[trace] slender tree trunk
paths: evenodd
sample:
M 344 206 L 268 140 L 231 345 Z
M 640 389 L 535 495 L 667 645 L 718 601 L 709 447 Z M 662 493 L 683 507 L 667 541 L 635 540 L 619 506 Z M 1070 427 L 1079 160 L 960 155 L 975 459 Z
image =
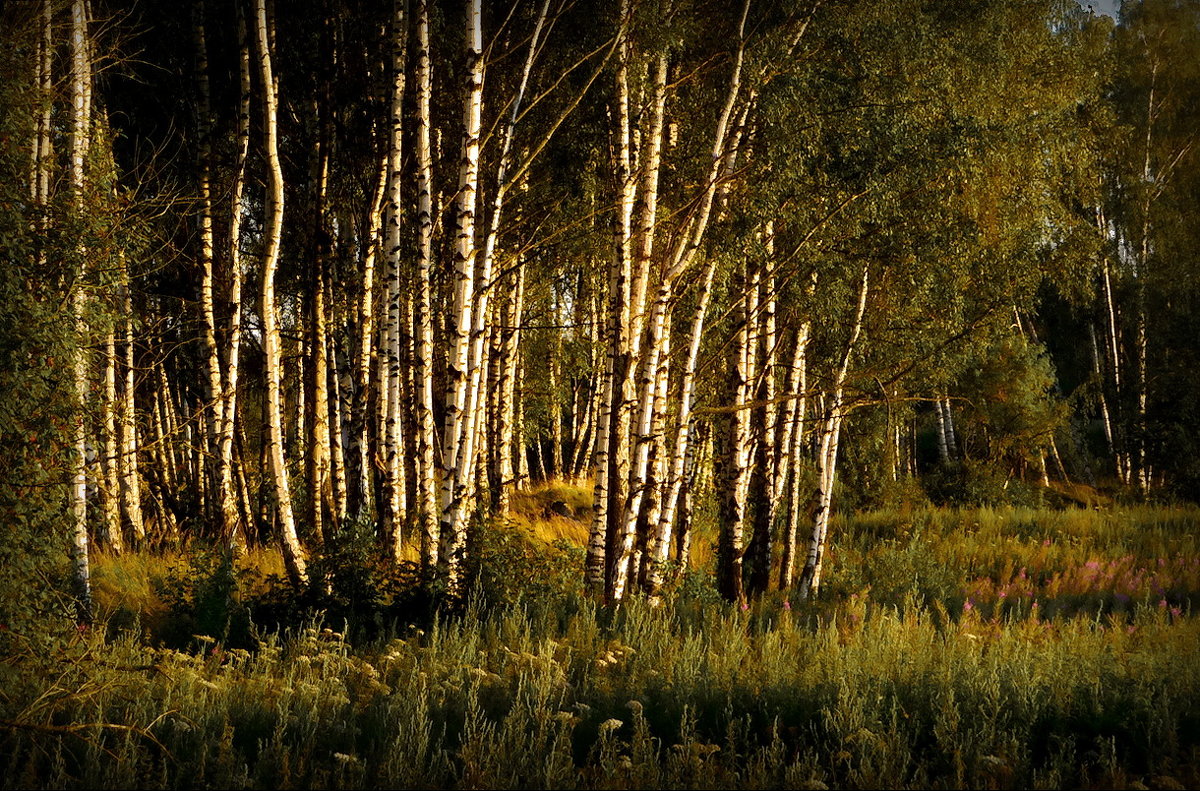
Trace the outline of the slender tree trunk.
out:
M 517 267 L 511 276 L 514 282 L 507 299 L 502 338 L 498 387 L 499 391 L 497 417 L 497 446 L 496 451 L 498 464 L 496 502 L 498 512 L 503 513 L 509 509 L 511 493 L 518 481 L 517 460 L 523 452 L 523 445 L 515 439 L 517 418 L 516 387 L 520 357 L 520 326 L 523 318 L 525 273 L 523 267 Z
M 358 334 L 355 365 L 356 375 L 355 392 L 352 407 L 352 420 L 349 459 L 349 496 L 351 512 L 357 522 L 365 520 L 370 516 L 373 487 L 371 426 L 379 423 L 370 419 L 372 400 L 372 368 L 377 322 L 374 297 L 376 288 L 375 269 L 381 242 L 383 218 L 383 204 L 389 170 L 387 152 L 381 160 L 365 228 L 361 268 L 362 272 L 362 289 L 358 310 Z
M 384 343 L 387 365 L 387 393 L 382 445 L 384 450 L 386 505 L 382 519 L 384 544 L 387 552 L 396 562 L 402 559 L 402 532 L 404 499 L 402 416 L 402 347 L 404 333 L 401 328 L 403 303 L 400 269 L 403 252 L 401 237 L 403 169 L 403 144 L 404 100 L 406 76 L 407 0 L 394 0 L 392 21 L 391 98 L 389 125 L 389 146 L 386 235 L 387 287 L 386 329 Z
M 955 429 L 950 398 L 944 397 L 941 402 L 940 406 L 944 416 L 944 421 L 946 436 L 947 450 L 951 460 L 960 460 L 961 456 Z
M 88 279 L 87 249 L 80 249 L 78 271 L 72 299 L 76 337 L 76 347 L 74 363 L 74 383 L 77 400 L 73 442 L 75 453 L 72 465 L 72 494 L 71 498 L 73 529 L 72 554 L 77 614 L 80 623 L 91 624 L 92 608 L 87 520 L 87 472 L 88 436 L 85 416 L 88 390 L 88 350 L 90 331 L 86 318 L 87 310 L 86 284 Z M 71 8 L 71 84 L 72 106 L 70 142 L 70 181 L 75 212 L 84 212 L 85 164 L 90 142 L 92 65 L 88 27 L 89 13 L 86 0 L 73 0 Z
M 1136 416 L 1133 466 L 1135 483 L 1140 493 L 1146 494 L 1150 488 L 1152 477 L 1147 461 L 1148 405 L 1148 346 L 1146 296 L 1146 280 L 1149 274 L 1151 235 L 1151 213 L 1155 192 L 1151 189 L 1156 177 L 1152 161 L 1152 148 L 1154 123 L 1160 109 L 1156 108 L 1158 61 L 1151 56 L 1150 84 L 1147 97 L 1146 124 L 1144 139 L 1144 157 L 1142 178 L 1144 193 L 1141 208 L 1141 223 L 1137 265 L 1135 273 L 1135 350 Z
M 31 191 L 34 205 L 39 212 L 35 227 L 40 237 L 44 238 L 48 218 L 46 214 L 50 197 L 50 180 L 54 165 L 52 115 L 54 100 L 53 61 L 55 47 L 53 33 L 53 0 L 42 0 L 41 26 L 37 54 L 38 113 L 32 165 Z M 39 245 L 39 261 L 44 263 L 46 256 L 44 245 Z
M 440 507 L 442 549 L 439 557 L 446 590 L 454 597 L 462 592 L 468 520 L 472 508 L 467 500 L 470 484 L 468 478 L 474 470 L 474 455 L 469 429 L 468 400 L 471 387 L 470 353 L 476 282 L 476 219 L 484 71 L 481 0 L 469 0 L 466 19 L 467 74 L 464 89 L 464 129 L 458 185 L 457 218 L 457 236 L 455 246 L 456 273 L 452 311 L 447 322 L 447 336 L 451 340 L 443 447 L 443 477 Z
M 205 356 L 207 379 L 204 390 L 204 458 L 209 461 L 203 465 L 203 488 L 210 493 L 209 500 L 215 507 L 209 517 L 219 520 L 225 511 L 225 503 L 230 493 L 222 490 L 217 463 L 219 456 L 219 431 L 223 422 L 222 369 L 217 340 L 217 314 L 214 290 L 215 242 L 211 181 L 213 168 L 212 153 L 213 117 L 210 98 L 207 49 L 204 21 L 205 4 L 199 1 L 193 8 L 193 30 L 197 55 L 198 94 L 197 113 L 198 144 L 197 165 L 198 178 L 199 242 L 201 335 Z
M 689 462 L 694 459 L 692 406 L 694 401 L 695 378 L 700 346 L 708 308 L 716 262 L 715 258 L 707 261 L 701 276 L 699 292 L 691 326 L 688 353 L 681 376 L 679 410 L 676 422 L 674 447 L 662 497 L 663 504 L 649 549 L 650 561 L 646 576 L 645 591 L 651 597 L 656 596 L 664 580 L 664 565 L 669 554 L 672 532 L 676 527 L 677 514 L 682 507 Z M 680 563 L 686 556 L 687 538 L 680 535 Z M 684 523 L 684 516 L 679 514 L 679 522 Z
M 699 461 L 703 451 L 709 444 L 712 423 L 705 421 L 697 423 L 692 432 L 693 440 L 689 445 L 684 460 L 683 477 L 678 500 L 678 515 L 675 522 L 676 558 L 676 579 L 680 578 L 690 567 L 690 550 L 692 537 L 691 520 L 693 493 L 697 485 Z
M 1108 403 L 1105 393 L 1105 386 L 1094 321 L 1089 326 L 1089 336 L 1092 359 L 1093 372 L 1100 384 L 1098 398 L 1105 440 L 1110 454 L 1116 459 L 1116 452 L 1112 420 L 1109 412 Z
M 749 585 L 752 593 L 765 592 L 770 586 L 777 498 L 774 494 L 774 481 L 780 477 L 780 466 L 776 451 L 776 386 L 775 379 L 776 357 L 776 304 L 774 295 L 775 281 L 769 274 L 773 258 L 773 227 L 769 222 L 765 234 L 767 257 L 759 277 L 760 333 L 755 353 L 761 362 L 758 368 L 754 398 L 757 403 L 751 415 L 755 454 L 747 502 L 753 504 L 753 534 L 747 553 L 749 568 Z
M 949 435 L 946 420 L 946 414 L 943 408 L 943 399 L 937 398 L 934 402 L 934 409 L 936 421 L 936 437 L 939 461 L 943 467 L 948 466 L 951 461 Z
M 267 215 L 264 231 L 264 247 L 260 288 L 262 332 L 266 386 L 266 430 L 271 476 L 274 489 L 286 571 L 293 585 L 298 587 L 307 583 L 307 557 L 297 535 L 283 449 L 283 439 L 280 370 L 280 338 L 275 307 L 274 278 L 279 256 L 284 208 L 284 184 L 277 139 L 277 98 L 271 60 L 265 0 L 255 0 L 257 44 L 264 112 L 265 150 L 268 164 Z
M 844 418 L 843 406 L 844 385 L 853 353 L 862 328 L 866 308 L 869 285 L 869 270 L 864 266 L 859 292 L 856 316 L 841 364 L 835 376 L 834 387 L 825 405 L 825 416 L 818 453 L 819 490 L 814 523 L 805 566 L 799 584 L 801 598 L 816 597 L 819 591 L 828 527 L 841 429 Z
M 331 403 L 329 395 L 330 366 L 329 351 L 330 340 L 329 325 L 331 308 L 328 299 L 329 261 L 332 251 L 332 233 L 329 227 L 326 204 L 332 127 L 329 87 L 326 77 L 323 100 L 316 102 L 315 112 L 318 129 L 310 174 L 313 238 L 311 245 L 309 264 L 308 325 L 307 329 L 309 358 L 304 385 L 309 406 L 306 416 L 305 431 L 309 442 L 306 463 L 309 528 L 328 543 L 339 529 L 333 483 L 332 442 L 330 423 Z M 329 47 L 327 30 L 322 35 L 324 48 Z M 332 53 L 325 52 L 322 61 L 332 60 Z
M 433 407 L 433 331 L 432 319 L 433 207 L 432 201 L 433 169 L 430 139 L 432 119 L 431 109 L 432 79 L 429 28 L 429 0 L 417 0 L 417 33 L 418 49 L 416 73 L 417 125 L 416 153 L 417 159 L 417 223 L 418 229 L 416 307 L 414 317 L 415 339 L 415 372 L 418 398 L 417 409 L 418 450 L 420 459 L 418 480 L 417 521 L 420 534 L 422 567 L 428 577 L 437 568 L 439 559 L 438 520 L 438 506 L 435 476 L 434 450 L 436 443 Z
M 140 549 L 145 540 L 146 534 L 141 503 L 141 486 L 138 463 L 138 435 L 135 394 L 135 355 L 133 331 L 133 307 L 131 293 L 131 279 L 127 263 L 122 255 L 124 326 L 123 349 L 124 357 L 124 379 L 121 403 L 120 430 L 121 434 L 120 471 L 122 506 L 135 546 Z
M 784 591 L 790 588 L 794 579 L 796 551 L 800 519 L 802 515 L 810 521 L 815 515 L 815 508 L 811 498 L 801 498 L 801 465 L 805 444 L 805 428 L 807 405 L 807 350 L 810 338 L 811 324 L 806 318 L 797 330 L 797 336 L 789 374 L 789 391 L 795 395 L 789 403 L 789 407 L 794 406 L 787 418 L 790 429 L 787 433 L 787 441 L 781 443 L 780 452 L 787 453 L 788 461 L 786 474 L 790 505 L 782 546 L 780 577 L 780 586 Z M 783 492 L 777 491 L 776 498 L 780 497 Z
M 718 508 L 717 586 L 728 601 L 744 603 L 745 595 L 743 584 L 744 540 L 746 505 L 744 494 L 748 469 L 749 423 L 747 410 L 743 405 L 747 398 L 751 374 L 748 368 L 749 351 L 753 342 L 750 317 L 752 312 L 748 305 L 750 290 L 743 270 L 736 291 L 741 294 L 732 315 L 735 328 L 733 338 L 728 347 L 727 371 L 722 401 L 729 406 L 715 419 L 716 445 L 715 450 Z
M 604 343 L 607 351 L 595 463 L 594 516 L 590 533 L 585 573 L 587 586 L 611 601 L 617 574 L 617 544 L 620 531 L 620 490 L 627 464 L 627 384 L 630 362 L 630 327 L 632 259 L 632 221 L 636 192 L 632 161 L 632 137 L 629 87 L 630 43 L 628 37 L 629 0 L 622 0 L 620 7 L 621 25 L 618 35 L 618 60 L 615 78 L 615 110 L 614 173 L 617 196 L 617 210 L 613 225 L 614 244 L 609 280 L 607 318 Z
M 102 456 L 103 485 L 101 493 L 102 515 L 102 534 L 99 539 L 113 554 L 120 554 L 124 548 L 122 538 L 120 512 L 120 478 L 118 468 L 120 453 L 120 446 L 117 431 L 117 368 L 115 331 L 110 328 L 105 337 L 104 395 L 101 407 L 102 423 Z
M 348 359 L 340 344 L 336 333 L 330 332 L 326 336 L 327 344 L 328 376 L 326 381 L 328 405 L 330 481 L 328 492 L 331 498 L 329 506 L 331 510 L 330 522 L 334 533 L 338 532 L 348 515 L 348 485 L 345 446 L 345 407 L 348 402 L 344 392 L 349 380 Z M 330 307 L 330 320 L 337 319 L 333 311 L 334 297 L 331 273 L 327 273 L 324 284 L 325 290 L 325 304 Z
M 238 404 L 237 395 L 242 328 L 242 295 L 243 279 L 241 249 L 241 228 L 246 165 L 249 152 L 250 133 L 251 89 L 250 51 L 245 18 L 241 4 L 237 4 L 236 24 L 239 47 L 239 80 L 240 92 L 237 116 L 237 152 L 232 184 L 229 214 L 228 281 L 229 312 L 225 367 L 221 380 L 221 419 L 218 432 L 217 475 L 221 504 L 221 526 L 223 538 L 231 547 L 240 547 L 245 541 L 242 531 L 250 524 L 239 516 L 241 509 L 235 496 L 234 455 L 234 436 Z
M 649 474 L 650 455 L 654 441 L 652 430 L 655 408 L 656 382 L 664 346 L 669 306 L 672 300 L 673 284 L 667 279 L 670 273 L 663 269 L 648 327 L 644 353 L 642 345 L 642 334 L 646 323 L 645 304 L 648 276 L 651 269 L 657 221 L 658 184 L 662 150 L 668 68 L 665 52 L 657 57 L 654 72 L 650 127 L 646 135 L 643 160 L 642 209 L 634 254 L 630 268 L 633 278 L 631 287 L 630 372 L 641 375 L 634 384 L 635 405 L 630 472 L 618 530 L 619 544 L 606 550 L 617 554 L 616 567 L 609 597 L 618 602 L 624 595 Z

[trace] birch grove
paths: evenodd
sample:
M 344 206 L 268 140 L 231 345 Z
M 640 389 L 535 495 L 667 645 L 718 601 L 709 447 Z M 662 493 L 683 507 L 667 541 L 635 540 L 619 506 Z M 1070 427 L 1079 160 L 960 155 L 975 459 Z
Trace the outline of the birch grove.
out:
M 1128 487 L 1139 495 L 1189 486 L 1187 393 L 1177 347 L 1190 337 L 1173 288 L 1191 289 L 1186 207 L 1199 147 L 1188 123 L 1194 12 L 1135 2 L 1114 29 L 1047 1 L 1033 24 L 1010 2 L 979 12 L 1013 37 L 989 37 L 967 19 L 944 19 L 918 4 L 720 2 L 704 8 L 642 0 L 443 5 L 407 0 L 343 15 L 257 0 L 147 10 L 147 29 L 165 21 L 190 34 L 175 50 L 155 44 L 146 56 L 169 64 L 151 76 L 135 59 L 98 78 L 114 44 L 84 0 L 45 0 L 23 11 L 30 32 L 24 79 L 32 97 L 20 164 L 38 265 L 74 267 L 56 286 L 71 311 L 72 425 L 65 487 L 80 618 L 88 618 L 88 554 L 209 539 L 235 555 L 260 544 L 279 548 L 292 585 L 310 585 L 310 565 L 366 540 L 386 568 L 416 574 L 431 596 L 464 601 L 482 550 L 497 532 L 557 518 L 582 546 L 578 572 L 589 593 L 610 606 L 640 595 L 658 602 L 701 565 L 725 599 L 742 604 L 775 590 L 797 599 L 821 596 L 840 508 L 1029 491 L 1067 497 L 1081 485 Z M 128 85 L 169 76 L 191 109 L 162 123 L 142 149 L 128 144 L 151 111 Z M 1119 75 L 1092 68 L 1109 50 L 1124 53 Z M 1131 140 L 1136 157 L 1102 141 Z

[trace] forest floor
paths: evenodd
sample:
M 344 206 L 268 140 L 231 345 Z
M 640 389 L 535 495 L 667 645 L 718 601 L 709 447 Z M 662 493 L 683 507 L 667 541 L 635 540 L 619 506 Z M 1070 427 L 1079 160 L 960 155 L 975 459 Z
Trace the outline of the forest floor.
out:
M 287 591 L 277 554 L 261 549 L 234 563 L 216 553 L 196 551 L 98 558 L 95 596 L 106 627 L 68 635 L 50 652 L 0 662 L 6 721 L 0 724 L 1 787 L 35 788 L 181 787 L 683 788 L 1195 788 L 1200 780 L 1200 510 L 1146 507 L 1052 510 L 918 508 L 875 512 L 834 520 L 827 578 L 819 602 L 792 601 L 779 591 L 741 610 L 721 602 L 703 565 L 680 576 L 662 607 L 634 601 L 614 612 L 596 606 L 579 588 L 587 493 L 564 485 L 518 497 L 513 516 L 490 529 L 481 543 L 477 590 L 464 612 L 437 612 L 411 591 L 411 574 L 390 572 L 353 541 L 328 554 L 324 591 L 300 597 Z

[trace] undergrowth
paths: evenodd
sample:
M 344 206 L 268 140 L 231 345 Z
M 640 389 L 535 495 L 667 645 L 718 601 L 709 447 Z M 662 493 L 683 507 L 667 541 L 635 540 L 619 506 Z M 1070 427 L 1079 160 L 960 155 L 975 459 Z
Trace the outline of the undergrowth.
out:
M 648 787 L 1167 788 L 1200 786 L 1200 622 L 1191 615 L 1198 591 L 1195 512 L 1142 509 L 1106 513 L 985 510 L 876 513 L 835 522 L 830 572 L 820 601 L 802 603 L 776 591 L 742 611 L 717 601 L 704 573 L 689 573 L 660 608 L 636 600 L 614 611 L 598 607 L 578 589 L 580 549 L 549 544 L 528 525 L 497 525 L 483 535 L 475 591 L 465 612 L 440 612 L 411 594 L 412 579 L 340 564 L 366 562 L 353 540 L 327 561 L 320 592 L 291 597 L 269 572 L 271 557 L 109 558 L 100 564 L 110 629 L 80 633 L 54 657 L 18 655 L 6 659 L 0 739 L 4 787 L 208 787 L 641 788 Z

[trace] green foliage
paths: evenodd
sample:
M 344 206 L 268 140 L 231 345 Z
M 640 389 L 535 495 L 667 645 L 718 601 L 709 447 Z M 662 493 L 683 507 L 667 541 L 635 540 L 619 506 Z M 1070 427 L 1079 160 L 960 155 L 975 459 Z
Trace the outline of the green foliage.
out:
M 1041 349 L 1019 337 L 995 338 L 979 350 L 979 355 L 968 364 L 958 383 L 969 425 L 983 435 L 984 458 L 995 461 L 1033 460 L 1038 452 L 1046 448 L 1055 431 L 1066 418 L 1065 406 L 1054 397 L 1055 375 L 1048 356 Z
M 249 612 L 243 601 L 243 591 L 250 591 L 254 571 L 244 568 L 239 569 L 231 552 L 226 549 L 193 550 L 185 562 L 171 568 L 166 577 L 157 582 L 159 596 L 170 612 L 166 628 L 158 636 L 169 645 L 182 648 L 192 644 L 193 640 L 217 640 L 232 646 L 248 647 L 253 644 Z
M 1042 495 L 1039 489 L 1017 478 L 1013 478 L 1009 470 L 996 464 L 969 459 L 933 469 L 922 478 L 922 483 L 931 501 L 940 505 L 969 506 L 993 506 L 1012 505 L 1030 507 L 1040 506 Z
M 29 21 L 14 13 L 0 27 L 0 398 L 0 564 L 0 657 L 57 646 L 66 630 L 73 629 L 68 567 L 69 523 L 66 508 L 72 456 L 72 430 L 78 413 L 71 380 L 72 362 L 78 343 L 64 287 L 71 273 L 69 262 L 34 227 L 45 212 L 61 210 L 60 206 L 33 206 L 29 192 L 30 152 L 28 146 L 39 101 L 29 83 L 27 49 L 18 45 Z
M 525 600 L 552 606 L 570 596 L 581 593 L 585 552 L 578 544 L 561 539 L 548 543 L 536 536 L 531 530 L 512 520 L 498 519 L 487 523 L 477 531 L 470 572 L 474 594 L 485 609 L 509 606 Z

